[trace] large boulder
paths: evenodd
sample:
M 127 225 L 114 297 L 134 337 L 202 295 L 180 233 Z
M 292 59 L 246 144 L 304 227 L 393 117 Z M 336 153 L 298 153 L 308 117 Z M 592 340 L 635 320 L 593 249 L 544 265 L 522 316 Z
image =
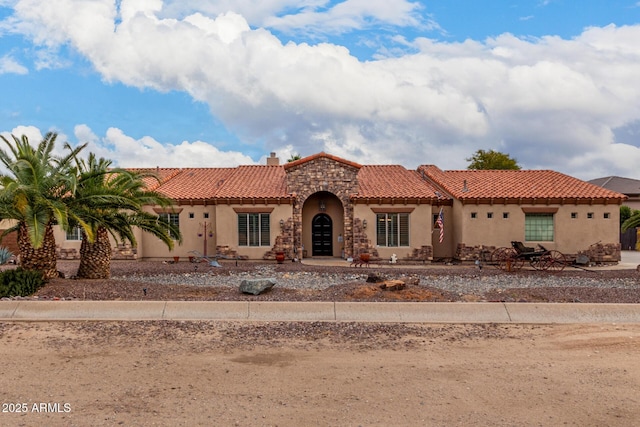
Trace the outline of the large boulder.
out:
M 273 278 L 258 278 L 254 279 L 244 279 L 241 283 L 239 289 L 242 293 L 258 295 L 272 288 L 276 284 L 276 280 Z

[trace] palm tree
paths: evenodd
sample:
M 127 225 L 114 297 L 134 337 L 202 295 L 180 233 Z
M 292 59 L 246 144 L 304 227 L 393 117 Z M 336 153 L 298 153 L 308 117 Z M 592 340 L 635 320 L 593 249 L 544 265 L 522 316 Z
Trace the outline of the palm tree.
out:
M 633 228 L 640 227 L 640 211 L 638 210 L 633 210 L 628 218 L 624 219 L 623 224 L 622 222 L 621 228 L 622 232 L 624 232 L 628 230 Z
M 0 149 L 0 162 L 8 170 L 0 175 L 0 219 L 16 220 L 17 225 L 5 231 L 4 235 L 17 230 L 20 261 L 22 268 L 41 271 L 46 279 L 58 276 L 56 261 L 56 245 L 52 227 L 56 223 L 66 228 L 68 220 L 68 211 L 64 201 L 65 196 L 75 191 L 76 177 L 71 162 L 86 145 L 71 149 L 67 156 L 59 157 L 53 155 L 57 133 L 48 132 L 36 148 L 31 146 L 26 135 L 19 138 L 13 135 L 11 141 L 0 135 L 0 137 L 8 147 L 7 151 Z
M 76 277 L 95 279 L 110 278 L 111 248 L 110 234 L 117 241 L 137 244 L 133 228 L 136 227 L 157 237 L 172 250 L 174 243 L 172 236 L 181 241 L 180 232 L 176 227 L 160 220 L 159 216 L 142 210 L 144 206 L 171 206 L 171 200 L 156 192 L 148 190 L 146 183 L 150 178 L 157 179 L 150 173 L 135 172 L 119 168 L 111 168 L 112 161 L 98 158 L 91 152 L 87 160 L 75 159 L 79 173 L 78 184 L 75 192 L 67 203 L 71 206 L 69 226 L 81 226 L 83 237 L 80 250 L 80 263 Z

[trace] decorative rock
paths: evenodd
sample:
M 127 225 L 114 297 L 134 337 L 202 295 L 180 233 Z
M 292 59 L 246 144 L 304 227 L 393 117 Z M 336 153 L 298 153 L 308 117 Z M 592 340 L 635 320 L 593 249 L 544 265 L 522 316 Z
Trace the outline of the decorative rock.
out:
M 366 281 L 368 283 L 380 283 L 384 281 L 386 279 L 380 275 L 376 273 L 369 273 L 367 278 Z
M 379 287 L 383 290 L 388 290 L 395 291 L 404 289 L 406 285 L 404 281 L 400 280 L 388 280 L 383 282 Z
M 272 288 L 276 284 L 276 280 L 273 278 L 261 278 L 257 279 L 244 279 L 241 283 L 239 289 L 242 293 L 258 295 Z

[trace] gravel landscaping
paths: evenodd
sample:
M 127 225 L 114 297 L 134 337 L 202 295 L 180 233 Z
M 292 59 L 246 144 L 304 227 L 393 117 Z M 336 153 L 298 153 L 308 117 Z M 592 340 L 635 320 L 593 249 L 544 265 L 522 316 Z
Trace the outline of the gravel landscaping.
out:
M 362 268 L 308 265 L 299 263 L 280 264 L 255 262 L 224 262 L 222 268 L 214 268 L 205 263 L 180 263 L 114 261 L 112 265 L 112 278 L 108 280 L 77 280 L 72 277 L 78 267 L 75 261 L 59 261 L 58 268 L 64 277 L 55 279 L 36 294 L 37 299 L 109 300 L 190 300 L 335 301 L 423 301 L 427 302 L 450 301 L 565 302 L 640 303 L 640 274 L 634 270 L 611 270 L 595 267 L 588 269 L 569 268 L 557 273 L 529 270 L 523 270 L 517 273 L 506 273 L 492 267 L 479 269 L 472 265 L 439 265 L 379 267 Z M 243 280 L 252 278 L 274 278 L 277 284 L 269 291 L 257 296 L 240 293 L 238 287 Z M 404 289 L 396 291 L 381 290 L 379 284 L 371 282 L 370 275 L 385 279 L 396 279 L 406 281 L 408 285 Z

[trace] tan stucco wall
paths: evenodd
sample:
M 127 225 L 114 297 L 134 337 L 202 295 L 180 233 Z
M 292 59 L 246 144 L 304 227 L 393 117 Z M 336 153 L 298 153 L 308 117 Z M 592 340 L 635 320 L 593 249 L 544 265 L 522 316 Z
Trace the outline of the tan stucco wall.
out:
M 376 207 L 392 208 L 400 206 L 404 208 L 410 207 L 414 209 L 410 215 L 410 247 L 376 247 L 380 258 L 389 258 L 394 252 L 400 259 L 411 254 L 413 249 L 428 245 L 433 246 L 433 258 L 453 257 L 458 244 L 462 243 L 468 246 L 509 246 L 511 240 L 520 240 L 530 247 L 540 243 L 549 249 L 555 249 L 568 254 L 574 254 L 597 242 L 606 244 L 619 242 L 619 205 L 543 205 L 558 210 L 554 216 L 555 226 L 554 242 L 525 242 L 524 237 L 525 214 L 519 204 L 494 204 L 464 205 L 455 200 L 453 206 L 444 206 L 445 226 L 445 240 L 441 245 L 438 241 L 439 230 L 433 230 L 433 216 L 439 212 L 439 207 L 428 205 L 354 205 L 354 219 L 367 221 L 367 228 L 363 230 L 372 248 L 376 245 L 375 227 L 376 215 L 372 209 Z M 207 251 L 209 255 L 215 254 L 217 246 L 226 246 L 251 259 L 260 259 L 275 245 L 277 237 L 283 233 L 280 226 L 280 219 L 287 223 L 293 216 L 293 206 L 288 204 L 258 205 L 179 205 L 180 226 L 184 241 L 171 252 L 158 238 L 136 230 L 138 259 L 144 260 L 167 259 L 178 256 L 186 260 L 193 249 L 204 253 L 204 236 L 197 236 L 204 231 L 202 224 L 206 221 L 214 229 L 212 237 L 207 236 Z M 271 209 L 271 247 L 238 247 L 237 214 L 234 208 L 248 208 L 246 207 Z M 325 195 L 326 212 L 333 220 L 333 256 L 339 257 L 347 240 L 344 220 L 345 210 L 339 198 Z M 307 200 L 302 209 L 302 243 L 311 257 L 311 222 L 314 216 L 320 212 L 317 195 L 312 195 Z M 55 226 L 54 231 L 57 244 L 63 248 L 80 248 L 80 241 L 67 241 L 63 231 Z M 487 212 L 493 212 L 493 218 L 487 219 Z M 593 213 L 593 219 L 587 219 L 587 213 Z M 471 219 L 471 212 L 476 212 L 476 219 Z M 502 218 L 505 211 L 510 215 L 507 219 Z M 571 218 L 572 211 L 578 215 L 576 219 Z M 204 218 L 204 212 L 209 213 L 209 219 Z M 189 213 L 193 213 L 195 218 L 189 218 Z M 609 213 L 609 219 L 604 218 L 605 213 Z M 343 241 L 339 242 L 340 234 Z
M 433 221 L 433 216 L 438 215 L 441 207 L 433 206 L 431 214 L 433 231 L 431 235 L 431 243 L 433 247 L 433 258 L 434 260 L 453 257 L 455 252 L 455 243 L 458 241 L 457 238 L 458 231 L 456 225 L 456 219 L 451 206 L 443 206 L 442 208 L 444 221 L 444 235 L 442 244 L 439 242 L 440 230 L 436 228 L 435 221 Z
M 288 221 L 292 214 L 292 206 L 287 204 L 259 205 L 246 205 L 233 204 L 229 205 L 216 205 L 216 244 L 213 246 L 212 253 L 215 253 L 215 245 L 222 246 L 228 246 L 233 250 L 237 251 L 238 255 L 242 256 L 246 256 L 250 259 L 262 259 L 265 253 L 271 250 L 276 241 L 277 236 L 281 233 L 280 220 Z M 238 236 L 237 213 L 233 208 L 249 208 L 264 209 L 266 213 L 270 211 L 270 246 L 250 247 L 245 246 L 241 247 L 238 246 Z
M 554 249 L 564 253 L 574 254 L 581 250 L 585 250 L 592 244 L 597 242 L 608 243 L 617 243 L 619 239 L 619 205 L 545 205 L 544 208 L 557 208 L 558 210 L 554 215 L 554 240 L 550 242 L 525 241 L 525 214 L 521 205 L 513 205 L 458 205 L 459 211 L 456 222 L 460 231 L 456 233 L 457 241 L 468 246 L 482 245 L 489 246 L 510 246 L 511 241 L 521 241 L 528 246 L 534 246 L 539 243 L 548 249 Z M 493 218 L 487 218 L 487 212 L 493 212 Z M 587 219 L 587 213 L 593 213 L 593 219 Z M 505 211 L 510 215 L 507 219 L 502 218 Z M 578 215 L 575 219 L 570 218 L 573 211 Z M 471 218 L 472 211 L 476 213 L 476 219 Z M 604 218 L 605 213 L 609 213 L 609 219 Z
M 399 259 L 410 257 L 414 248 L 418 248 L 432 244 L 432 217 L 433 213 L 432 206 L 427 204 L 415 205 L 393 205 L 389 204 L 373 205 L 359 204 L 354 206 L 354 217 L 367 222 L 367 228 L 364 230 L 370 243 L 377 251 L 380 258 L 385 259 L 389 259 L 394 253 Z M 390 247 L 376 246 L 376 215 L 375 208 L 393 209 L 405 209 L 410 208 L 414 210 L 409 213 L 409 242 L 410 246 Z

